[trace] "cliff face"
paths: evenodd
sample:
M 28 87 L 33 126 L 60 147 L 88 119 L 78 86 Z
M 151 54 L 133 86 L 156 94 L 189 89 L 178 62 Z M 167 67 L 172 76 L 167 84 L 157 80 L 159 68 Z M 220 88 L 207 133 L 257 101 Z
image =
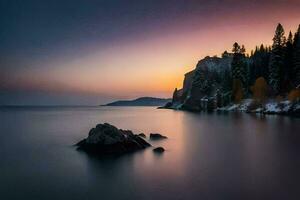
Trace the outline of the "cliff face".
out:
M 185 74 L 184 83 L 183 81 L 183 86 L 182 91 L 183 89 L 183 95 L 185 95 L 186 96 L 192 87 L 194 74 L 195 74 L 195 70 L 193 70 Z
M 177 98 L 172 100 L 177 105 L 181 104 L 182 107 L 186 109 L 200 110 L 215 105 L 211 105 L 219 93 L 223 95 L 230 90 L 230 83 L 227 83 L 227 80 L 230 80 L 230 70 L 232 58 L 233 57 L 227 56 L 222 58 L 216 57 L 207 57 L 199 61 L 194 70 L 185 74 L 185 80 L 184 78 L 183 88 L 180 90 L 175 90 L 174 95 Z M 181 91 L 181 94 L 178 92 Z

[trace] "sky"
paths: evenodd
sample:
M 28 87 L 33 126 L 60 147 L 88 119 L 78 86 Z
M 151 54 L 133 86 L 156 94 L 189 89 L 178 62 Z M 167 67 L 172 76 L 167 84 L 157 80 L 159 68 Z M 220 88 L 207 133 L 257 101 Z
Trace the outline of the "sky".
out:
M 225 50 L 231 50 L 232 44 L 236 41 L 245 45 L 248 52 L 259 44 L 271 44 L 275 28 L 279 22 L 283 24 L 286 32 L 295 31 L 300 23 L 300 0 L 294 0 L 147 0 L 0 0 L 0 105 L 96 105 L 119 99 L 130 99 L 143 96 L 170 97 L 175 87 L 181 87 L 184 73 L 193 70 L 198 60 L 206 56 L 220 55 Z

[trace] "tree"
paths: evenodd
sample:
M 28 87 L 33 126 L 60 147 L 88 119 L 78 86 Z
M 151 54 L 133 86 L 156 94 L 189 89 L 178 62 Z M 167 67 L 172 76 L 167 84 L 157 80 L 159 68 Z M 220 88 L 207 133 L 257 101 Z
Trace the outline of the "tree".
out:
M 281 83 L 281 87 L 280 85 L 281 91 L 281 93 L 286 93 L 290 90 L 292 85 L 293 67 L 293 49 L 294 51 L 293 42 L 293 36 L 290 30 L 288 37 L 287 42 L 286 40 L 285 51 L 284 66 L 282 70 Z
M 288 99 L 292 102 L 299 101 L 300 99 L 300 89 L 295 89 L 291 90 L 291 91 L 288 96 Z
M 269 59 L 270 55 L 269 48 L 264 46 L 265 45 L 261 44 L 260 47 L 256 47 L 256 49 L 254 55 L 250 58 L 251 62 L 250 71 L 251 72 L 250 77 L 250 84 L 254 84 L 255 80 L 260 77 L 264 77 L 265 80 L 268 80 L 269 76 L 268 68 L 269 64 Z
M 227 92 L 232 90 L 232 78 L 230 70 L 225 69 L 224 72 L 222 79 L 222 84 L 224 93 L 225 92 Z
M 231 65 L 232 74 L 232 78 L 238 80 L 240 80 L 241 86 L 241 87 L 244 91 L 247 87 L 247 76 L 246 78 L 247 72 L 247 66 L 245 54 L 245 48 L 243 44 L 242 47 L 236 42 L 233 45 L 233 50 L 232 48 L 233 53 L 233 57 Z
M 235 103 L 240 103 L 243 98 L 243 89 L 241 80 L 237 79 L 234 79 L 233 82 L 233 90 L 232 95 L 233 93 L 233 99 Z
M 275 35 L 273 39 L 272 51 L 271 51 L 269 67 L 269 85 L 272 87 L 274 94 L 278 95 L 280 88 L 282 70 L 284 66 L 284 49 L 285 43 L 284 30 L 282 25 L 278 23 L 277 29 L 276 27 Z
M 226 51 L 225 50 L 222 54 L 222 58 L 226 58 L 230 56 L 230 55 L 231 54 Z
M 293 80 L 295 87 L 296 87 L 300 85 L 300 24 L 298 28 L 298 29 L 295 35 L 294 40 L 293 47 L 294 45 L 293 56 L 293 66 L 294 82 Z
M 240 53 L 243 54 L 245 54 L 246 50 L 244 45 L 243 44 L 240 50 Z
M 251 89 L 253 93 L 253 97 L 257 102 L 262 103 L 265 101 L 267 95 L 267 91 L 268 87 L 266 80 L 262 77 L 258 77 L 260 78 L 256 79 L 255 83 L 251 88 Z
M 233 44 L 233 47 L 232 51 L 235 55 L 236 54 L 240 53 L 241 48 L 239 44 L 236 42 Z

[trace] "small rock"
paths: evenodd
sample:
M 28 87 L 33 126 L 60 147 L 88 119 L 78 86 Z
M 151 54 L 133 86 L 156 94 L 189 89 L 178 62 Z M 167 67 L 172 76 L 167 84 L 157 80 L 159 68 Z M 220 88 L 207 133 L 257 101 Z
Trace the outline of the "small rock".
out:
M 137 135 L 144 138 L 146 138 L 146 135 L 144 133 L 140 133 L 140 134 Z
M 166 150 L 162 147 L 158 147 L 152 150 L 154 151 L 152 152 L 157 153 L 162 153 Z
M 162 135 L 158 133 L 150 133 L 150 139 L 153 140 L 167 139 L 167 137 Z

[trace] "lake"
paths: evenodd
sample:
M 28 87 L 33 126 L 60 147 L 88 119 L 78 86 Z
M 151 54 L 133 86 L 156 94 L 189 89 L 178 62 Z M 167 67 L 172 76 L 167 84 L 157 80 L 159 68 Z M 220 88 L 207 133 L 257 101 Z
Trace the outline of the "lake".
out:
M 174 200 L 179 199 L 300 199 L 300 119 L 280 116 L 264 116 L 239 113 L 220 114 L 216 113 L 204 113 L 200 114 L 180 111 L 156 109 L 152 107 L 15 107 L 5 108 L 1 107 L 0 115 L 0 199 L 6 200 L 17 199 L 36 200 L 81 199 L 170 199 Z M 98 123 L 108 122 L 122 129 L 130 129 L 137 133 L 144 132 L 148 137 L 150 132 L 158 132 L 169 137 L 167 140 L 151 142 L 153 146 L 162 146 L 167 150 L 161 155 L 154 154 L 151 148 L 123 156 L 99 159 L 89 156 L 83 152 L 77 151 L 73 144 L 86 137 L 90 129 Z

